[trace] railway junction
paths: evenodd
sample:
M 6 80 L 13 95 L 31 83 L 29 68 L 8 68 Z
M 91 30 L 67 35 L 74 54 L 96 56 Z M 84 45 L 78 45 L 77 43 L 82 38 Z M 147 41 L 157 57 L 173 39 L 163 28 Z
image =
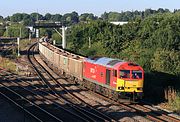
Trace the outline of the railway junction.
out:
M 144 122 L 149 122 L 153 121 L 162 122 L 166 121 L 169 122 L 178 122 L 180 121 L 179 117 L 169 112 L 164 111 L 157 107 L 147 103 L 126 103 L 115 100 L 102 95 L 84 87 L 82 85 L 78 85 L 75 80 L 71 77 L 63 73 L 52 67 L 52 63 L 48 62 L 45 56 L 40 55 L 39 43 L 41 43 L 46 39 L 42 38 L 39 41 L 35 40 L 28 46 L 24 52 L 26 52 L 22 59 L 17 60 L 17 64 L 21 66 L 19 68 L 24 73 L 15 74 L 10 72 L 6 69 L 0 68 L 0 97 L 3 98 L 0 105 L 2 106 L 2 112 L 0 121 L 12 121 L 12 119 L 19 121 L 29 121 L 33 122 L 40 121 L 62 121 L 66 122 L 73 121 L 104 121 L 102 122 L 111 121 L 113 122 L 118 121 L 126 122 L 124 121 L 137 122 L 135 121 Z M 38 29 L 42 27 L 49 28 L 49 27 L 53 28 L 63 26 L 60 24 L 53 24 L 47 25 L 37 24 L 32 27 Z M 13 44 L 8 44 L 4 50 L 6 54 L 6 50 L 18 46 Z M 74 54 L 68 53 L 66 55 L 66 51 L 62 51 L 66 57 L 68 55 L 71 57 L 77 58 Z M 7 40 L 7 38 L 2 38 L 3 40 Z M 16 40 L 16 38 L 12 38 L 12 40 Z
M 133 122 L 137 121 L 142 122 L 147 121 L 154 121 L 161 122 L 165 121 L 170 122 L 178 122 L 180 121 L 178 117 L 156 107 L 146 103 L 136 104 L 129 104 L 119 103 L 118 101 L 114 101 L 99 94 L 91 91 L 76 84 L 73 80 L 58 74 L 55 70 L 50 68 L 51 66 L 39 55 L 37 42 L 33 42 L 35 43 L 27 48 L 28 55 L 24 61 L 24 65 L 27 65 L 27 61 L 30 68 L 30 74 L 26 76 L 14 74 L 2 68 L 0 70 L 1 73 L 0 78 L 1 81 L 0 86 L 0 97 L 3 98 L 1 104 L 2 108 L 1 115 L 3 120 L 12 121 L 11 118 L 20 121 L 83 121 L 128 121 Z M 10 117 L 11 119 L 7 119 Z

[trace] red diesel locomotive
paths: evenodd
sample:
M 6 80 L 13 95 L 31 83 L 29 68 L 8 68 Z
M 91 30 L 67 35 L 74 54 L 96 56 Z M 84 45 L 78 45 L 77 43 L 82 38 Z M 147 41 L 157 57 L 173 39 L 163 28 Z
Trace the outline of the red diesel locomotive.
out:
M 124 98 L 125 97 L 129 97 L 134 99 L 141 98 L 142 96 L 143 90 L 143 86 L 144 72 L 142 68 L 136 64 L 129 62 L 124 61 L 117 59 L 115 59 L 103 57 L 102 58 L 90 59 L 86 59 L 84 60 L 83 73 L 83 77 L 85 80 L 93 82 L 95 84 L 99 85 L 98 90 L 101 94 L 102 92 L 105 94 L 116 99 L 120 96 Z M 96 90 L 97 92 L 97 87 Z M 108 88 L 108 92 L 107 90 Z

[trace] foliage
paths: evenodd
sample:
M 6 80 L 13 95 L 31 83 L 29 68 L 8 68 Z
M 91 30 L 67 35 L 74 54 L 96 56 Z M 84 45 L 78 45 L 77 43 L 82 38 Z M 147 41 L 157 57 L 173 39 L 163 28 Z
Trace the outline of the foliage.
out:
M 2 26 L 0 26 L 0 36 L 3 36 L 5 31 L 5 28 Z
M 175 97 L 177 98 L 171 103 L 172 110 L 173 108 L 175 112 L 176 111 L 178 113 L 180 113 L 180 105 L 179 107 L 180 103 L 180 96 Z
M 3 21 L 3 16 L 0 15 L 0 21 Z
M 8 27 L 5 32 L 4 35 L 4 36 L 13 37 L 19 37 L 24 38 L 28 37 L 28 30 L 29 29 L 25 28 L 26 27 L 21 24 L 13 24 L 9 26 Z
M 31 41 L 27 39 L 22 39 L 24 40 L 20 40 L 20 50 L 23 51 L 24 51 L 25 48 L 29 46 L 28 45 L 32 44 L 31 43 Z
M 98 18 L 96 17 L 91 13 L 83 13 L 85 14 L 81 14 L 79 17 L 79 21 L 84 21 L 84 22 L 88 21 L 95 20 Z
M 99 55 L 121 58 L 127 60 L 133 61 L 141 65 L 147 71 L 156 71 L 178 75 L 180 72 L 180 56 L 179 58 L 180 43 L 179 38 L 180 40 L 180 14 L 178 13 L 172 14 L 166 13 L 164 14 L 159 14 L 155 16 L 152 16 L 140 21 L 131 22 L 125 25 L 121 26 L 116 26 L 104 21 L 90 21 L 87 23 L 81 23 L 72 27 L 71 30 L 71 34 L 68 40 L 71 42 L 71 49 L 74 49 L 74 51 L 84 53 L 83 55 L 88 54 L 88 50 L 92 52 L 93 49 L 88 49 L 89 39 L 90 37 L 92 46 L 96 42 L 104 48 L 105 53 Z M 97 47 L 96 51 L 93 50 L 94 54 L 98 54 L 94 52 L 99 52 Z
M 167 9 L 158 8 L 160 9 L 157 10 L 147 9 L 144 11 L 136 11 L 138 10 L 134 11 L 128 11 L 124 12 L 122 11 L 121 13 L 115 12 L 108 12 L 110 13 L 104 12 L 105 13 L 101 15 L 101 17 L 103 20 L 114 21 L 128 21 L 135 20 L 139 18 L 143 19 L 149 16 L 150 16 L 160 13 L 167 13 L 171 12 Z
M 177 93 L 175 97 L 176 98 L 171 100 L 170 99 L 169 104 L 174 111 L 178 113 L 180 113 L 180 93 Z
M 52 35 L 52 29 L 39 28 L 41 29 L 39 29 L 40 33 L 40 37 L 44 36 L 48 36 L 50 39 Z
M 57 33 L 53 33 L 52 38 L 54 40 L 56 40 L 56 44 L 61 44 L 62 42 L 61 43 L 62 37 Z
M 111 12 L 105 12 L 99 18 L 91 13 L 85 13 L 80 15 L 76 12 L 68 13 L 63 15 L 57 14 L 53 15 L 53 14 L 48 13 L 44 16 L 38 13 L 27 14 L 23 13 L 18 13 L 8 17 L 4 18 L 0 17 L 2 20 L 18 23 L 18 25 L 11 25 L 8 32 L 10 36 L 19 36 L 19 29 L 14 29 L 14 32 L 11 31 L 14 26 L 24 28 L 24 25 L 31 25 L 37 20 L 55 21 L 59 21 L 68 26 L 71 26 L 71 30 L 68 32 L 67 41 L 67 46 L 69 50 L 73 51 L 82 55 L 89 56 L 103 56 L 123 59 L 124 60 L 131 61 L 135 62 L 143 67 L 145 71 L 145 80 L 144 89 L 146 96 L 150 96 L 158 99 L 163 96 L 164 92 L 164 88 L 170 85 L 176 86 L 180 86 L 179 80 L 180 78 L 180 10 L 174 10 L 174 12 L 171 12 L 167 9 L 158 8 L 158 10 L 146 9 L 145 11 L 141 11 Z M 53 40 L 61 41 L 61 37 L 52 30 L 42 29 L 40 31 L 41 35 L 52 35 Z M 123 25 L 114 25 L 108 22 L 111 21 L 127 21 L 130 23 Z M 26 37 L 26 31 L 23 31 L 24 34 L 23 37 Z M 173 106 L 179 102 L 174 101 Z M 7 32 L 7 29 L 4 33 L 4 36 Z M 179 101 L 179 97 L 177 97 L 177 101 Z M 179 89 L 180 87 L 175 87 Z
M 164 89 L 169 86 L 180 86 L 179 82 L 180 74 L 180 27 L 180 12 L 172 13 L 167 13 L 159 14 L 152 16 L 147 17 L 144 19 L 137 19 L 133 22 L 120 26 L 118 26 L 111 24 L 106 21 L 99 21 L 101 20 L 93 21 L 89 21 L 86 23 L 80 23 L 71 27 L 71 34 L 68 38 L 69 43 L 68 48 L 73 51 L 82 55 L 91 56 L 103 56 L 124 59 L 122 60 L 133 61 L 142 66 L 146 73 L 145 78 L 144 90 L 145 96 L 150 97 L 154 100 L 159 101 L 159 98 L 164 101 Z M 154 93 L 157 96 L 153 96 Z M 104 16 L 105 18 L 109 16 Z M 174 88 L 179 89 L 179 87 Z M 148 10 L 147 13 L 148 16 Z
M 15 62 L 14 64 L 11 60 L 8 60 L 10 59 L 0 57 L 0 67 L 2 67 L 9 71 L 14 72 L 15 72 L 16 68 Z
M 156 71 L 165 72 L 165 73 L 174 74 L 178 75 L 180 72 L 180 52 L 174 51 L 173 50 L 171 51 L 166 50 L 158 48 L 155 52 L 154 55 L 154 57 L 152 59 L 151 68 Z
M 59 14 L 53 14 L 47 13 L 43 16 L 44 15 L 35 12 L 30 14 L 24 13 L 16 13 L 11 16 L 8 16 L 4 18 L 1 16 L 0 15 L 0 20 L 9 21 L 18 23 L 22 23 L 24 25 L 33 25 L 36 21 L 40 21 L 61 22 L 69 26 L 75 24 L 79 22 L 87 22 L 93 20 L 100 20 L 117 21 L 133 21 L 139 19 L 143 19 L 150 16 L 160 13 L 169 13 L 171 12 L 167 9 L 164 9 L 160 8 L 157 10 L 147 9 L 144 11 L 123 11 L 119 13 L 120 12 L 108 12 L 110 13 L 105 12 L 100 16 L 102 17 L 98 17 L 91 13 L 84 13 L 80 15 L 78 15 L 78 13 L 74 11 L 70 13 L 67 13 L 63 15 Z M 175 13 L 179 12 L 179 10 L 174 10 L 174 14 Z

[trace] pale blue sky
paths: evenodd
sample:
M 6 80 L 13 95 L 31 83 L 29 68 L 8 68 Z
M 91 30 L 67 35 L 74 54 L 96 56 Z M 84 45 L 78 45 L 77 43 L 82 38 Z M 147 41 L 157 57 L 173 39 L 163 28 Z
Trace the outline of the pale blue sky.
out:
M 99 16 L 105 12 L 115 11 L 118 12 L 130 10 L 130 11 L 135 10 L 144 10 L 147 8 L 155 9 L 162 8 L 166 8 L 171 10 L 178 9 L 180 8 L 180 0 L 1 0 L 0 5 L 0 15 L 1 15 L 5 17 L 9 15 L 11 15 L 15 13 L 28 13 L 37 12 L 37 11 L 42 14 L 49 13 L 53 14 L 57 13 L 62 14 L 69 13 L 73 11 L 75 11 L 79 13 L 79 14 L 84 13 L 92 13 L 98 16 Z

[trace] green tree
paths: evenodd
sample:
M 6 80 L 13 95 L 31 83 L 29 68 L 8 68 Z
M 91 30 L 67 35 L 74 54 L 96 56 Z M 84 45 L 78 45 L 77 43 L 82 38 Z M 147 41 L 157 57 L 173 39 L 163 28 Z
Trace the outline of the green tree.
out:
M 46 21 L 47 20 L 51 20 L 52 19 L 52 15 L 50 13 L 46 13 L 44 17 Z
M 44 20 L 44 19 L 43 15 L 42 15 L 38 13 L 31 13 L 30 16 L 33 21 L 34 22 L 38 20 Z
M 21 24 L 14 24 L 12 25 L 7 27 L 7 29 L 5 33 L 4 32 L 4 36 L 13 37 L 20 37 L 21 35 L 21 38 L 25 38 L 28 37 L 28 29 L 24 26 Z
M 106 12 L 104 12 L 101 16 L 102 19 L 104 20 L 108 20 L 108 13 Z
M 5 31 L 5 28 L 2 26 L 0 26 L 0 36 L 3 36 Z
M 23 14 L 19 13 L 15 13 L 17 14 L 13 14 L 10 18 L 12 22 L 19 22 L 23 20 Z
M 57 33 L 53 33 L 52 38 L 54 41 L 55 39 L 57 44 L 62 44 L 62 37 Z
M 91 13 L 83 13 L 85 14 L 81 14 L 79 17 L 79 21 L 87 21 L 96 20 L 98 18 L 96 17 Z
M 3 22 L 3 16 L 0 15 L 0 22 Z
M 108 20 L 111 21 L 119 21 L 120 19 L 120 14 L 117 12 L 110 12 L 108 15 Z
M 169 51 L 164 49 L 158 48 L 154 54 L 154 57 L 152 59 L 151 68 L 156 71 L 168 73 L 168 74 L 179 75 L 180 73 L 180 52 L 175 51 L 171 50 L 173 51 Z
M 57 22 L 58 21 L 62 21 L 62 15 L 58 14 L 53 15 L 51 16 L 51 20 Z

